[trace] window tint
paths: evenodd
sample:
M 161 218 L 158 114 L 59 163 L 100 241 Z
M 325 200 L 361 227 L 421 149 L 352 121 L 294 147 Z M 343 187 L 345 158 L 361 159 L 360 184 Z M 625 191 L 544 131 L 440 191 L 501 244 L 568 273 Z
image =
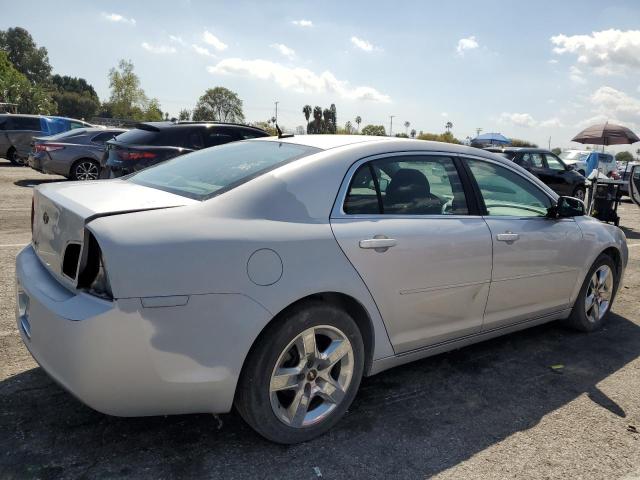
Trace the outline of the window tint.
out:
M 480 189 L 489 216 L 545 216 L 552 202 L 544 193 L 531 182 L 506 168 L 491 163 L 475 160 L 467 160 L 469 166 Z
M 119 134 L 117 133 L 119 132 L 103 132 L 94 136 L 91 140 L 91 142 L 101 144 L 107 141 L 112 139 Z
M 70 128 L 71 129 L 86 128 L 86 125 L 80 122 L 72 121 L 69 122 Z
M 243 138 L 240 134 L 238 130 L 228 128 L 220 127 L 210 127 L 203 131 L 204 141 L 205 147 L 210 147 L 227 143 L 237 140 L 241 140 Z
M 537 153 L 525 153 L 523 156 L 523 161 L 522 166 L 525 166 L 537 168 L 544 168 L 543 160 L 541 154 Z
M 41 131 L 41 123 L 39 117 L 26 117 L 16 116 L 11 118 L 10 129 L 15 130 L 24 130 Z
M 268 141 L 230 143 L 218 148 L 201 150 L 181 156 L 135 174 L 128 179 L 130 182 L 166 191 L 191 198 L 203 200 L 228 190 L 285 163 L 321 151 L 317 148 L 300 145 Z
M 204 144 L 200 129 L 193 129 L 188 131 L 187 142 L 186 147 L 197 150 L 203 148 Z
M 133 129 L 118 136 L 118 141 L 123 143 L 135 145 L 154 145 L 153 141 L 154 142 L 158 136 L 159 132 L 140 129 Z
M 348 214 L 437 215 L 461 215 L 468 214 L 467 204 L 462 186 L 453 161 L 447 157 L 417 156 L 413 157 L 397 157 L 372 161 L 361 166 L 352 179 L 343 209 Z M 374 177 L 370 174 L 373 169 Z
M 547 163 L 548 168 L 555 171 L 563 171 L 565 170 L 565 166 L 553 155 L 549 154 L 545 154 L 545 158 Z
M 246 139 L 259 138 L 268 136 L 268 134 L 264 132 L 257 131 L 249 129 L 241 129 L 239 132 L 242 139 Z

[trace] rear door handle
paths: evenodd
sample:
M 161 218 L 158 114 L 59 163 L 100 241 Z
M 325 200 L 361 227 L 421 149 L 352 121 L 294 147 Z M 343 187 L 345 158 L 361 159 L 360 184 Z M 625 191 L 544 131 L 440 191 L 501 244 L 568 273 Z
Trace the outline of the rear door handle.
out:
M 519 234 L 510 232 L 505 232 L 507 233 L 497 234 L 495 238 L 499 241 L 509 242 L 513 242 L 519 239 Z
M 387 249 L 396 245 L 397 241 L 394 239 L 384 237 L 382 238 L 376 238 L 361 240 L 359 243 L 360 248 L 367 249 L 374 249 L 377 251 L 386 251 Z

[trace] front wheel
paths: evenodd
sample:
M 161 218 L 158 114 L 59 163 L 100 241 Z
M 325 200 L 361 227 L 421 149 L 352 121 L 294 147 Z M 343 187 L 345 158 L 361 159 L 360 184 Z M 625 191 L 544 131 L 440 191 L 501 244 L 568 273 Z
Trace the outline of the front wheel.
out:
M 567 321 L 570 326 L 580 331 L 589 332 L 601 328 L 611 307 L 617 287 L 617 281 L 616 268 L 611 257 L 602 253 L 593 264 L 582 286 L 570 316 Z
M 12 164 L 20 166 L 24 166 L 25 164 L 24 159 L 20 158 L 15 148 L 11 147 L 7 153 L 7 158 Z
M 361 333 L 352 318 L 345 312 L 333 306 L 319 302 L 311 302 L 297 307 L 268 327 L 257 342 L 247 359 L 238 386 L 235 403 L 239 412 L 246 422 L 267 439 L 278 443 L 289 444 L 307 441 L 326 432 L 338 422 L 355 397 L 363 373 L 364 359 L 364 349 Z

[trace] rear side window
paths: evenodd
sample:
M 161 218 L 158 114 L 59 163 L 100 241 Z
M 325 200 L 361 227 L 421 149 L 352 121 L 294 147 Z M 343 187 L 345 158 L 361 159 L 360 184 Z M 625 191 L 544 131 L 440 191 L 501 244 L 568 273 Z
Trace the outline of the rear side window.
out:
M 16 116 L 10 118 L 10 130 L 22 130 L 41 131 L 41 123 L 39 117 L 24 117 Z
M 133 129 L 118 136 L 118 141 L 126 144 L 137 145 L 157 145 L 153 142 L 155 142 L 160 132 L 140 129 Z
M 209 127 L 203 131 L 203 134 L 205 147 L 211 147 L 243 139 L 239 130 L 221 127 Z
M 451 158 L 432 156 L 414 156 L 410 157 L 395 157 L 373 161 L 363 165 L 356 171 L 349 188 L 343 208 L 344 212 L 348 214 L 422 215 L 467 215 L 468 211 L 465 195 L 457 170 Z
M 91 140 L 92 143 L 95 143 L 102 144 L 107 141 L 112 139 L 120 133 L 118 132 L 103 132 L 94 136 Z

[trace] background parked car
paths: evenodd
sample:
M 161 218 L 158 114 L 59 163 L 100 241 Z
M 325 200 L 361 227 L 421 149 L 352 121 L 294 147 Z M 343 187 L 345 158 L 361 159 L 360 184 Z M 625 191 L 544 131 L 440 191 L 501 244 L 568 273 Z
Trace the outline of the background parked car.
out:
M 584 200 L 586 189 L 586 178 L 573 167 L 569 167 L 559 158 L 551 152 L 543 149 L 510 147 L 500 148 L 491 147 L 486 149 L 493 152 L 500 153 L 505 157 L 524 168 L 536 176 L 553 190 L 560 195 L 572 196 Z
M 34 169 L 45 173 L 58 174 L 73 180 L 94 180 L 99 178 L 100 172 L 100 162 L 105 150 L 105 142 L 126 131 L 123 129 L 81 128 L 51 136 L 34 139 L 33 148 L 27 163 Z
M 12 163 L 22 165 L 26 164 L 34 137 L 48 136 L 78 128 L 93 127 L 89 123 L 79 120 L 62 117 L 34 115 L 10 114 L 0 114 L 0 157 L 4 157 Z
M 573 166 L 575 170 L 587 178 L 591 172 L 590 164 L 597 165 L 602 174 L 606 176 L 610 176 L 610 173 L 617 170 L 617 166 L 613 156 L 610 154 L 588 150 L 567 150 L 560 155 L 560 157 L 565 164 Z
M 107 142 L 105 154 L 102 159 L 103 177 L 117 177 L 131 173 L 165 161 L 183 154 L 197 150 L 240 140 L 270 136 L 267 132 L 258 128 L 245 125 L 226 123 L 202 122 L 151 122 L 140 124 L 135 128 L 121 135 L 116 139 Z

